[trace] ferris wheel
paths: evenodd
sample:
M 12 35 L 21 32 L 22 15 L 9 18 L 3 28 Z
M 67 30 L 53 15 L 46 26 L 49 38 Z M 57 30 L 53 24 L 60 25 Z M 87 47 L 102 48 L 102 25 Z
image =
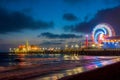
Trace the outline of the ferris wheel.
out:
M 105 38 L 113 36 L 115 36 L 115 32 L 111 25 L 110 25 L 106 23 L 103 23 L 99 24 L 94 28 L 92 33 L 93 41 L 97 44 L 98 44 L 104 41 L 105 39 Z

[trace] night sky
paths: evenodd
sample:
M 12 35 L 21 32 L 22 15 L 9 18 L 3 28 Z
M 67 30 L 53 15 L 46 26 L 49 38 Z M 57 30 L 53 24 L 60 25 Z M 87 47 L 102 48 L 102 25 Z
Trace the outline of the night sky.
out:
M 0 52 L 7 51 L 11 48 L 17 47 L 18 45 L 23 44 L 24 44 L 27 39 L 31 44 L 40 45 L 38 46 L 48 47 L 53 46 L 51 47 L 59 46 L 63 46 L 66 44 L 74 44 L 78 43 L 83 40 L 84 40 L 86 34 L 91 35 L 91 33 L 93 29 L 97 24 L 102 23 L 107 23 L 111 25 L 115 30 L 117 35 L 120 35 L 120 27 L 119 29 L 120 23 L 120 0 L 0 0 Z

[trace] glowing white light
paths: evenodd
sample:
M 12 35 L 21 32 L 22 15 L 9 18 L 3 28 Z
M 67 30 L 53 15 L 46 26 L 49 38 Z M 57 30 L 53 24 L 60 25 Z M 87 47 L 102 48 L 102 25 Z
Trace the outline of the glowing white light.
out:
M 85 36 L 88 37 L 88 35 Z
M 99 32 L 95 34 L 95 42 L 98 43 L 98 36 L 105 33 L 101 32 L 103 31 L 99 31 Z
M 104 23 L 100 23 L 102 24 L 98 24 L 93 30 L 92 35 L 95 42 L 96 43 L 98 43 L 98 39 L 102 40 L 103 42 L 104 38 L 104 35 L 107 35 L 108 37 L 115 36 L 115 32 L 113 28 L 108 24 Z

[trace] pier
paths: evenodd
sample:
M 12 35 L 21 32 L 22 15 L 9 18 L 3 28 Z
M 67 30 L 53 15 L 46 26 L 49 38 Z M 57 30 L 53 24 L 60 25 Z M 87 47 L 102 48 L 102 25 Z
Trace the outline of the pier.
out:
M 83 55 L 87 55 L 91 56 L 89 55 L 93 56 L 97 55 L 95 56 L 120 56 L 120 49 L 82 49 L 80 50 L 66 50 L 52 51 L 44 51 L 40 52 L 42 51 L 32 52 L 20 52 L 14 53 L 16 52 L 10 52 L 10 54 L 72 54 Z

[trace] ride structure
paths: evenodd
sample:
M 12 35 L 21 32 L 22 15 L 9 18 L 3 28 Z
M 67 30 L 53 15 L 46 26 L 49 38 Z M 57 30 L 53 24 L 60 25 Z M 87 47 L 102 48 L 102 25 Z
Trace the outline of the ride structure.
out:
M 108 37 L 116 36 L 115 32 L 111 25 L 110 25 L 106 23 L 100 23 L 102 24 L 98 24 L 93 30 L 92 34 L 93 42 L 96 44 L 100 44 L 104 42 Z
M 101 23 L 96 26 L 95 27 L 92 32 L 92 36 L 93 42 L 94 44 L 98 44 L 96 45 L 101 47 L 100 48 L 108 49 L 109 48 L 115 49 L 118 48 L 116 49 L 120 48 L 120 36 L 116 35 L 115 31 L 112 26 L 106 23 Z

